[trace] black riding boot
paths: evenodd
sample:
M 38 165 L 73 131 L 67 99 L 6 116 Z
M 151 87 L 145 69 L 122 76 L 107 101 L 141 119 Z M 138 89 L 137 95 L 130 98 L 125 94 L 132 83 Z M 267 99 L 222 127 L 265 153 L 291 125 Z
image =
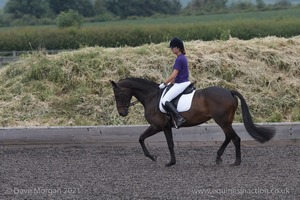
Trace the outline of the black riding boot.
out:
M 174 117 L 174 122 L 175 128 L 177 128 L 178 129 L 186 120 L 182 117 L 173 104 L 167 101 L 166 103 L 165 101 L 165 106 L 167 110 L 168 111 L 172 113 Z

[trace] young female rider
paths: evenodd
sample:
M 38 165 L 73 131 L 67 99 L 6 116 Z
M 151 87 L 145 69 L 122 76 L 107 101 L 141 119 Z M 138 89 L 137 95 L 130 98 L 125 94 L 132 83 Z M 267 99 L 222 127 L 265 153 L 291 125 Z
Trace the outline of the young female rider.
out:
M 162 103 L 168 111 L 172 113 L 174 115 L 175 119 L 175 128 L 179 128 L 186 120 L 181 116 L 175 107 L 171 102 L 174 98 L 175 98 L 187 88 L 191 83 L 189 80 L 189 74 L 188 63 L 187 59 L 184 54 L 186 54 L 183 42 L 179 39 L 177 38 L 173 38 L 170 42 L 170 46 L 171 50 L 177 57 L 173 66 L 173 70 L 171 74 L 163 83 L 159 85 L 159 88 L 162 89 L 166 87 L 169 83 L 174 83 L 174 85 L 165 95 L 162 99 Z

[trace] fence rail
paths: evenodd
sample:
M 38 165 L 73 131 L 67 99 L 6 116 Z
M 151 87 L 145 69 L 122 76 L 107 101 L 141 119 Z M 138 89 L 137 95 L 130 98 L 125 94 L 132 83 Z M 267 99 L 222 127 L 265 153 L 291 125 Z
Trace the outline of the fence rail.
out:
M 139 125 L 135 126 L 93 126 L 71 127 L 40 127 L 0 128 L 0 148 L 5 146 L 16 145 L 89 145 L 93 144 L 115 146 L 129 146 L 133 145 L 135 146 L 139 144 L 138 140 L 141 133 L 143 133 L 148 127 L 148 125 Z M 173 130 L 174 144 L 176 146 L 208 146 L 221 145 L 225 138 L 223 131 L 217 124 L 203 124 L 201 125 L 187 128 L 175 129 Z M 265 144 L 270 145 L 300 145 L 300 125 L 299 121 L 294 123 L 272 123 L 260 124 L 258 125 L 273 127 L 277 130 L 274 138 Z M 233 127 L 242 140 L 242 145 L 260 145 L 260 143 L 256 142 L 247 132 L 243 124 L 239 123 L 234 123 Z M 162 146 L 166 146 L 166 140 L 163 134 L 161 133 L 145 140 L 147 144 Z
M 0 66 L 19 60 L 19 56 L 29 54 L 31 54 L 39 51 L 0 51 Z M 63 51 L 67 51 L 65 50 L 41 50 L 44 52 L 48 54 L 56 54 Z

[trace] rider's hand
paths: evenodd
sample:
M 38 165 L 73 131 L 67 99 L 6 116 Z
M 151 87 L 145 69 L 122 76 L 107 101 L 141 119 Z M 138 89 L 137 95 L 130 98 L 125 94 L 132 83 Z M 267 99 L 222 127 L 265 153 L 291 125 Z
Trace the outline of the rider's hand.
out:
M 160 89 L 163 89 L 167 86 L 163 83 L 161 83 L 159 86 Z

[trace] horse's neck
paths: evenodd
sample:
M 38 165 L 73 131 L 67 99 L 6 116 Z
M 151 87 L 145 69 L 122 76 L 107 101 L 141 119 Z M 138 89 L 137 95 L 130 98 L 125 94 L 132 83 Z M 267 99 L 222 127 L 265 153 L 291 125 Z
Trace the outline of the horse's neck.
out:
M 150 98 L 155 95 L 155 92 L 151 91 L 136 90 L 132 90 L 134 91 L 134 94 L 133 94 L 138 100 L 143 101 L 148 101 L 149 99 Z
M 152 103 L 152 102 L 157 100 L 159 95 L 159 90 L 150 90 L 138 88 L 139 89 L 133 89 L 133 97 L 134 95 L 136 99 L 142 103 L 144 107 L 150 106 L 148 105 Z

